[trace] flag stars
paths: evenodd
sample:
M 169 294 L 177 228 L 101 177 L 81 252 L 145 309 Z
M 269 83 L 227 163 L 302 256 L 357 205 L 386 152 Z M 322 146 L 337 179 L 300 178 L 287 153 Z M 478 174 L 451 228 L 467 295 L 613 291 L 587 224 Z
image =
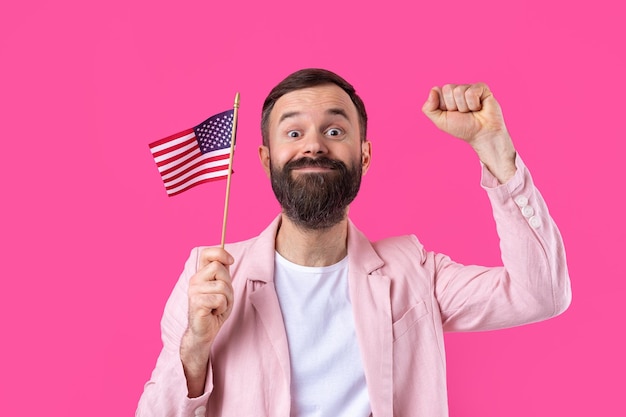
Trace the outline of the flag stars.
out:
M 212 117 L 208 119 L 194 129 L 201 153 L 205 153 L 230 147 L 230 137 L 232 128 L 233 114 L 231 110 Z

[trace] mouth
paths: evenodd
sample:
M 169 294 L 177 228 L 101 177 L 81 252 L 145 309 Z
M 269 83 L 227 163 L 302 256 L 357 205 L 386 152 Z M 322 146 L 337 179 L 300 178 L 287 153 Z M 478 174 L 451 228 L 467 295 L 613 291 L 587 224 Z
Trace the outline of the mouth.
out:
M 295 171 L 305 173 L 324 173 L 334 171 L 342 167 L 342 163 L 328 158 L 319 158 L 315 159 L 307 158 L 304 158 L 288 163 L 285 167 L 286 170 Z
M 319 166 L 302 166 L 304 167 L 294 168 L 293 170 L 294 172 L 305 173 L 321 173 L 330 172 L 334 170 L 334 168 Z

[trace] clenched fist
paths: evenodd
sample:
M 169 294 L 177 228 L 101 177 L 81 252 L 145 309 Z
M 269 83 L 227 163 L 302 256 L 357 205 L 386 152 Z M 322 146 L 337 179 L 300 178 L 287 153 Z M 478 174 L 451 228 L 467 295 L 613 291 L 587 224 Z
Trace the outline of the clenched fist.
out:
M 515 150 L 505 124 L 501 108 L 487 85 L 483 83 L 475 84 L 447 84 L 442 87 L 436 87 L 432 88 L 427 99 L 422 108 L 424 113 L 439 129 L 465 141 L 472 146 L 481 160 L 500 183 L 504 183 L 515 174 Z
M 189 282 L 188 297 L 189 303 L 188 326 L 181 343 L 180 354 L 187 381 L 189 397 L 197 397 L 203 393 L 206 377 L 211 346 L 220 329 L 231 313 L 233 304 L 233 291 L 230 274 L 229 267 L 234 261 L 231 255 L 223 249 L 216 247 L 203 249 L 200 255 L 198 269 Z

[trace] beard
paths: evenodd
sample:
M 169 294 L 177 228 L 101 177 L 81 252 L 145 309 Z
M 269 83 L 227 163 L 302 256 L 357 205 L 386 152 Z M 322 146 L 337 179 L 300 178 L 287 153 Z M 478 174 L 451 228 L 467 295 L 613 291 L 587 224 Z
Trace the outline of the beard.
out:
M 349 169 L 343 162 L 324 157 L 312 158 L 305 157 L 287 163 L 282 169 L 273 167 L 270 160 L 271 182 L 272 188 L 284 214 L 298 226 L 311 230 L 318 230 L 328 228 L 337 224 L 345 218 L 348 205 L 353 201 L 359 191 L 362 174 L 362 164 L 360 159 L 355 161 Z M 292 174 L 292 170 L 304 167 L 320 167 L 333 169 L 329 172 L 317 173 L 303 173 L 294 178 Z

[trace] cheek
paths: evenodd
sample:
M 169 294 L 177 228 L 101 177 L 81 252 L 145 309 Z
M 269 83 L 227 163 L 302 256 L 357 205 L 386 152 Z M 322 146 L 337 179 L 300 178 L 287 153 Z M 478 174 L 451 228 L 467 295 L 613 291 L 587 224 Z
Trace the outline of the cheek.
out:
M 297 153 L 292 149 L 285 147 L 275 146 L 277 147 L 270 148 L 269 157 L 271 166 L 275 168 L 284 166 L 288 162 L 289 162 L 297 157 Z

